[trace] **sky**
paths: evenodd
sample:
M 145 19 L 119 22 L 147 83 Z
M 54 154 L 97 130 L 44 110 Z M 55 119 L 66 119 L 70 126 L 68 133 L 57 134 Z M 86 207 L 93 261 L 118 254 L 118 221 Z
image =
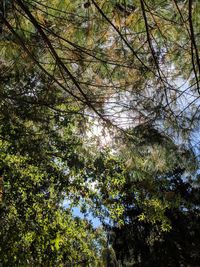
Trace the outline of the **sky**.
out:
M 97 227 L 101 226 L 101 223 L 99 219 L 94 217 L 92 213 L 90 212 L 87 213 L 87 216 L 81 212 L 80 208 L 78 207 L 73 207 L 72 210 L 73 216 L 78 217 L 82 219 L 86 218 L 87 219 L 91 221 L 93 225 L 94 228 L 99 228 Z M 70 208 L 70 204 L 68 200 L 66 200 L 63 202 L 63 206 L 66 208 Z
M 193 111 L 193 107 L 196 106 L 196 107 L 200 106 L 200 101 L 198 97 L 198 93 L 193 90 L 194 88 L 190 86 L 189 82 L 180 77 L 173 81 L 175 88 L 178 88 L 178 95 L 176 103 L 172 103 L 173 110 L 177 116 L 183 112 L 185 116 L 191 116 L 195 109 Z M 107 113 L 111 118 L 114 113 L 114 123 L 125 126 L 125 128 L 129 127 L 134 125 L 133 116 L 129 117 L 131 110 L 128 108 L 127 110 L 122 108 L 125 104 L 129 105 L 131 101 L 130 95 L 126 95 L 123 97 L 122 95 L 118 100 L 116 96 L 113 99 L 112 104 L 108 103 L 105 107 L 107 111 Z M 93 119 L 94 124 L 93 125 L 88 133 L 88 140 L 89 142 L 96 139 L 99 140 L 97 146 L 104 147 L 112 143 L 112 138 L 108 130 L 104 129 L 103 125 L 100 125 L 97 119 Z M 99 219 L 94 217 L 92 213 L 88 211 L 87 216 L 81 212 L 80 207 L 77 206 L 72 208 L 73 215 L 83 219 L 84 218 L 89 219 L 95 228 L 101 226 L 101 223 Z M 200 140 L 199 129 L 192 129 L 190 139 L 191 137 L 191 145 L 196 156 L 200 156 Z M 185 141 L 178 137 L 174 137 L 177 145 L 180 145 Z M 67 208 L 71 206 L 68 200 L 64 200 L 63 206 Z M 162 124 L 159 129 L 164 129 Z M 182 122 L 180 119 L 180 125 Z M 192 105 L 188 104 L 192 103 Z

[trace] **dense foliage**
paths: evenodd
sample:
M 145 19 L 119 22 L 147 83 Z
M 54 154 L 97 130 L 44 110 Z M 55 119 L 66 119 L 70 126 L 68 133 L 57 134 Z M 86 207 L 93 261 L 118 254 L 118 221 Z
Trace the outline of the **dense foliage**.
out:
M 200 3 L 196 1 L 160 0 L 110 0 L 71 1 L 67 0 L 1 0 L 0 5 L 0 241 L 0 266 L 197 266 L 199 261 L 199 181 L 198 177 L 199 143 L 199 78 L 200 72 L 199 49 Z M 96 229 L 87 214 L 98 217 L 102 224 Z M 79 218 L 73 212 L 73 207 L 80 207 L 84 219 Z
M 160 225 L 158 219 L 153 225 L 146 220 L 140 220 L 141 208 L 137 203 L 133 194 L 133 190 L 129 190 L 134 184 L 127 184 L 126 189 L 126 194 L 123 198 L 125 208 L 124 215 L 124 224 L 121 228 L 115 227 L 110 228 L 111 242 L 115 250 L 117 258 L 122 264 L 124 266 L 198 266 L 199 262 L 199 238 L 200 234 L 198 226 L 200 222 L 199 209 L 199 188 L 191 184 L 187 179 L 189 177 L 183 177 L 183 170 L 177 169 L 164 178 L 164 179 L 160 177 L 157 181 L 157 189 L 162 201 L 165 199 L 165 203 L 168 203 L 165 212 L 166 217 L 170 221 L 171 227 L 171 231 L 159 231 Z M 151 212 L 152 207 L 148 205 L 148 212 Z M 158 208 L 158 203 L 153 200 Z

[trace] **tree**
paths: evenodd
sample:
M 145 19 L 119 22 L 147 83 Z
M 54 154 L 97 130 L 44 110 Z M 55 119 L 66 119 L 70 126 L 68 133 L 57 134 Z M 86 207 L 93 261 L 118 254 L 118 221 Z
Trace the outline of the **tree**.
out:
M 98 1 L 89 1 L 84 4 L 80 1 L 72 2 L 66 0 L 62 3 L 53 1 L 40 3 L 36 1 L 8 1 L 2 8 L 1 16 L 3 33 L 2 38 L 2 56 L 3 62 L 12 63 L 14 67 L 18 66 L 18 70 L 25 66 L 30 69 L 33 63 L 38 71 L 47 77 L 58 87 L 80 105 L 86 106 L 100 117 L 104 122 L 108 122 L 109 114 L 104 105 L 109 103 L 109 109 L 113 108 L 115 112 L 127 111 L 132 118 L 131 122 L 137 123 L 141 121 L 152 121 L 165 118 L 164 122 L 177 127 L 185 131 L 189 131 L 190 123 L 194 124 L 198 111 L 198 106 L 194 105 L 198 100 L 198 70 L 199 66 L 198 57 L 198 16 L 199 4 L 191 1 L 182 2 L 172 1 L 135 1 L 134 6 L 128 1 L 106 1 L 102 3 Z M 118 103 L 116 95 L 121 94 L 126 96 L 127 92 L 132 101 L 125 103 Z M 185 100 L 184 108 L 176 103 Z M 120 124 L 122 120 L 114 121 L 112 117 L 111 122 L 115 124 Z M 18 54 L 20 61 L 16 59 Z
M 89 258 L 93 259 L 98 258 L 98 253 L 92 249 L 99 237 L 89 223 L 83 220 L 74 219 L 70 211 L 66 211 L 61 207 L 64 199 L 69 199 L 72 205 L 81 205 L 85 214 L 89 210 L 101 218 L 104 224 L 108 218 L 119 226 L 123 224 L 126 210 L 126 193 L 134 196 L 134 205 L 138 207 L 140 223 L 154 224 L 161 231 L 170 230 L 171 225 L 167 213 L 174 205 L 160 192 L 160 187 L 168 185 L 167 174 L 179 168 L 191 173 L 195 169 L 197 162 L 190 145 L 194 131 L 198 130 L 199 114 L 199 58 L 198 33 L 199 23 L 198 16 L 200 5 L 191 1 L 147 1 L 143 0 L 131 1 L 68 1 L 51 1 L 19 0 L 3 1 L 0 6 L 0 49 L 1 53 L 0 110 L 1 170 L 0 189 L 2 237 L 2 264 L 14 266 L 21 264 L 26 265 L 28 260 L 34 265 L 46 264 L 50 266 L 68 264 L 89 264 Z M 87 142 L 88 129 L 92 129 L 91 117 L 102 127 L 104 132 L 110 131 L 114 144 L 110 149 L 90 146 Z M 18 233 L 13 233 L 14 226 L 18 229 Z M 4 248 L 9 248 L 9 254 Z
M 199 222 L 199 196 L 199 187 L 196 187 L 193 183 L 188 181 L 183 175 L 183 170 L 178 169 L 168 174 L 168 178 L 165 178 L 165 185 L 160 183 L 159 194 L 163 197 L 174 203 L 174 206 L 166 209 L 165 214 L 170 221 L 172 227 L 170 231 L 160 232 L 159 229 L 159 223 L 152 224 L 146 221 L 138 220 L 141 208 L 134 203 L 131 197 L 131 190 L 124 199 L 126 209 L 124 215 L 125 224 L 122 228 L 115 227 L 111 228 L 114 233 L 115 237 L 113 241 L 113 247 L 116 253 L 117 259 L 121 261 L 122 266 L 154 266 L 159 264 L 159 266 L 179 266 L 183 265 L 193 266 L 197 266 L 199 261 L 199 230 L 198 226 Z
M 46 265 L 51 266 L 62 266 L 76 262 L 76 267 L 83 262 L 87 263 L 94 262 L 98 257 L 98 238 L 101 237 L 101 232 L 98 232 L 93 228 L 88 220 L 81 220 L 78 218 L 74 218 L 70 209 L 65 209 L 62 205 L 67 189 L 73 191 L 73 186 L 69 181 L 69 174 L 63 174 L 64 169 L 59 168 L 58 162 L 47 162 L 40 156 L 40 162 L 34 159 L 34 155 L 24 156 L 16 152 L 10 143 L 1 141 L 1 174 L 3 177 L 3 196 L 1 200 L 0 207 L 1 216 L 0 223 L 0 234 L 1 238 L 0 255 L 0 264 L 3 266 L 36 266 L 42 266 Z

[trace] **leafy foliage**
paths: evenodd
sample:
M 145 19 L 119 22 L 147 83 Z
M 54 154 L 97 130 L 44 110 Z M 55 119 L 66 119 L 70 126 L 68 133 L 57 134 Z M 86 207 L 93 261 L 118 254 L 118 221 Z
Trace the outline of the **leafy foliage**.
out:
M 195 172 L 198 168 L 198 155 L 193 152 L 198 143 L 193 137 L 199 128 L 199 77 L 200 73 L 199 50 L 199 3 L 190 0 L 184 1 L 139 0 L 133 1 L 104 0 L 74 1 L 3 0 L 0 4 L 0 166 L 0 235 L 2 242 L 0 246 L 0 266 L 62 266 L 105 265 L 109 255 L 111 264 L 117 265 L 113 249 L 105 244 L 105 231 L 100 228 L 95 230 L 87 217 L 88 211 L 99 218 L 103 226 L 113 227 L 117 239 L 113 243 L 117 256 L 122 262 L 129 261 L 136 266 L 144 266 L 147 262 L 156 266 L 158 258 L 160 266 L 188 264 L 193 265 L 198 262 L 198 250 L 192 245 L 189 254 L 181 252 L 189 247 L 189 242 L 183 239 L 183 233 L 187 232 L 188 240 L 192 240 L 193 233 L 198 233 L 197 226 L 199 219 L 197 191 L 199 186 Z M 84 219 L 73 217 L 72 206 L 80 206 Z M 94 142 L 94 131 L 103 136 Z M 67 199 L 70 204 L 67 208 L 62 205 Z M 128 232 L 130 247 L 126 250 Z M 181 229 L 181 220 L 187 223 Z M 113 141 L 106 142 L 106 136 Z M 164 254 L 164 243 L 167 248 Z M 176 170 L 184 170 L 179 174 Z M 194 239 L 194 245 L 199 239 Z
M 145 220 L 140 220 L 139 216 L 141 209 L 133 200 L 129 191 L 124 198 L 125 212 L 124 216 L 125 220 L 124 226 L 120 228 L 114 227 L 111 229 L 113 232 L 113 245 L 118 259 L 122 264 L 122 266 L 152 266 L 156 265 L 165 266 L 180 266 L 181 264 L 190 266 L 194 266 L 198 265 L 199 259 L 199 230 L 198 226 L 199 222 L 199 188 L 196 187 L 183 176 L 183 171 L 179 169 L 169 174 L 164 183 L 159 179 L 159 192 L 161 199 L 165 199 L 169 202 L 173 203 L 173 205 L 166 208 L 165 213 L 166 217 L 171 223 L 171 229 L 167 231 L 161 232 L 159 230 L 159 220 L 152 224 Z

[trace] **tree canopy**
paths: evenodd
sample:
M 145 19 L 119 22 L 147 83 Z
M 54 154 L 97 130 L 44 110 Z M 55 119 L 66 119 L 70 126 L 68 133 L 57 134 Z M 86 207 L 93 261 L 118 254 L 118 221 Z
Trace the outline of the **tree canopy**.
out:
M 86 1 L 54 0 L 2 0 L 0 4 L 0 212 L 0 266 L 115 266 L 119 265 L 126 266 L 197 266 L 199 259 L 199 196 L 199 121 L 200 67 L 199 50 L 200 2 L 190 0 L 135 0 L 90 0 Z M 89 212 L 100 219 L 102 225 L 95 229 L 88 216 Z M 82 219 L 73 214 L 73 207 L 79 207 L 84 215 Z

